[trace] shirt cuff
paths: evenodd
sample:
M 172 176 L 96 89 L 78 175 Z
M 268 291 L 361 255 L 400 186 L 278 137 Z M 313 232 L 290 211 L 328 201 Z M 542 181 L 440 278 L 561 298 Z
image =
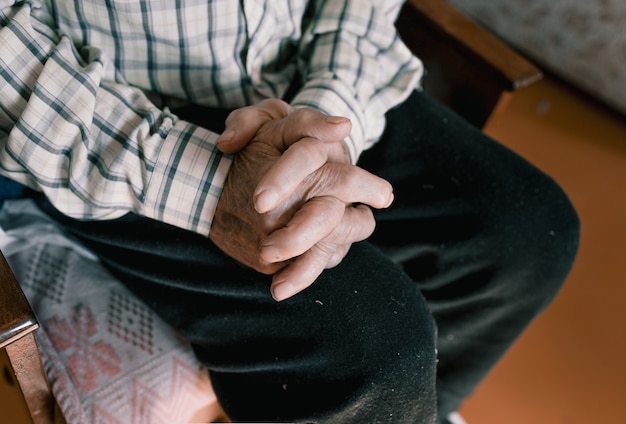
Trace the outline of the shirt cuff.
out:
M 216 146 L 217 134 L 180 119 L 170 130 L 163 144 L 148 187 L 140 213 L 145 216 L 179 227 L 205 235 L 209 234 L 216 207 L 232 162 L 232 156 L 220 152 Z

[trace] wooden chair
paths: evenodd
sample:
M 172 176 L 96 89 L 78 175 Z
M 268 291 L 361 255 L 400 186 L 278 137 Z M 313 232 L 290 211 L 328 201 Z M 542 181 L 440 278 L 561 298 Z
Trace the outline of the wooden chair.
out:
M 445 104 L 479 128 L 485 128 L 493 116 L 504 108 L 512 93 L 541 79 L 543 74 L 537 67 L 476 23 L 443 0 L 408 0 L 397 21 L 397 27 L 404 41 L 424 63 L 426 72 L 423 82 L 424 90 Z
M 542 75 L 540 70 L 443 0 L 409 0 L 404 6 L 397 22 L 397 27 L 407 45 L 423 60 L 427 71 L 423 84 L 425 90 L 457 112 L 477 127 L 484 128 L 495 113 L 502 109 L 513 92 L 538 80 Z M 34 334 L 39 326 L 35 315 L 6 261 L 0 252 L 0 348 L 5 350 L 10 362 L 13 374 L 22 392 L 30 415 L 35 423 L 64 422 L 50 390 Z

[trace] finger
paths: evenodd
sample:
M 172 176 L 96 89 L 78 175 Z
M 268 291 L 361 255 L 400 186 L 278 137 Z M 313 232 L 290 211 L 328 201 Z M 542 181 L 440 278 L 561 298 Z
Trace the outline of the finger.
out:
M 368 207 L 364 205 L 360 205 L 346 208 L 345 212 L 339 225 L 321 241 L 339 245 L 350 245 L 356 242 L 362 241 L 368 238 L 375 231 L 376 223 L 372 210 Z
M 280 301 L 284 300 L 296 294 L 310 286 L 324 270 L 330 259 L 334 256 L 335 248 L 332 244 L 319 243 L 313 248 L 290 263 L 280 271 L 274 275 L 270 289 L 275 300 Z
M 262 260 L 271 263 L 281 262 L 301 255 L 327 236 L 341 223 L 346 207 L 342 202 L 332 197 L 318 197 L 304 204 L 294 215 L 286 226 L 271 233 L 261 244 L 259 255 Z
M 333 196 L 347 203 L 362 203 L 378 209 L 389 207 L 393 201 L 393 188 L 389 182 L 357 166 L 345 164 L 326 163 L 315 171 L 310 171 L 324 160 L 322 154 L 316 154 L 316 149 L 311 149 L 310 162 L 304 159 L 307 155 L 301 151 L 310 144 L 305 142 L 302 148 L 299 143 L 293 146 L 299 150 L 290 155 L 288 150 L 260 180 L 253 196 L 255 208 L 260 214 L 270 211 L 298 190 L 306 192 L 305 200 L 320 196 Z
M 363 205 L 345 208 L 342 214 L 339 210 L 332 217 L 328 213 L 328 206 L 320 198 L 307 204 L 293 217 L 288 226 L 273 232 L 262 242 L 259 255 L 262 260 L 268 263 L 276 263 L 294 258 L 304 253 L 318 243 L 323 242 L 335 244 L 350 244 L 366 239 L 373 233 L 376 223 L 371 209 Z
M 266 99 L 255 105 L 237 109 L 230 113 L 226 119 L 225 124 L 225 129 L 217 140 L 217 146 L 223 153 L 234 153 L 245 147 L 252 139 L 263 125 L 269 121 L 283 118 L 289 115 L 293 111 L 292 107 L 282 100 L 276 99 Z
M 345 117 L 337 116 L 330 116 L 311 108 L 300 108 L 295 110 L 283 120 L 283 139 L 287 144 L 286 148 L 291 144 L 303 138 L 314 138 L 325 143 L 329 143 L 340 142 L 350 135 L 352 127 L 350 119 Z
M 264 213 L 270 210 L 292 195 L 303 180 L 326 163 L 328 159 L 326 146 L 318 140 L 313 138 L 304 138 L 287 149 L 274 165 L 268 170 L 258 183 L 253 196 L 255 208 L 260 213 Z
M 334 267 L 338 265 L 348 253 L 350 248 L 352 244 L 351 243 L 343 245 L 337 245 L 335 251 L 335 252 L 332 256 L 328 261 L 324 269 L 329 269 Z
M 347 204 L 354 203 L 361 203 L 377 209 L 388 208 L 394 200 L 392 185 L 388 181 L 369 172 L 364 169 L 353 165 L 328 163 L 321 168 L 310 178 L 312 182 L 308 188 L 306 200 L 319 196 L 331 196 L 341 200 Z M 306 180 L 303 185 L 307 185 Z

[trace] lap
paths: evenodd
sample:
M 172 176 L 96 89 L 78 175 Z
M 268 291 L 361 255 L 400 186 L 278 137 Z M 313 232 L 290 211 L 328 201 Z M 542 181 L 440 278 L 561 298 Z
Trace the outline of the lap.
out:
M 377 414 L 386 414 L 383 404 L 390 410 L 403 409 L 418 422 L 429 422 L 435 415 L 435 326 L 426 301 L 412 280 L 395 264 L 370 243 L 356 243 L 342 265 L 325 272 L 313 286 L 298 295 L 279 303 L 269 294 L 270 278 L 243 267 L 227 257 L 205 238 L 170 226 L 133 215 L 128 215 L 112 222 L 73 222 L 57 217 L 71 232 L 100 257 L 107 267 L 139 297 L 191 342 L 198 357 L 209 369 L 216 394 L 231 419 L 238 421 L 294 421 L 306 419 L 334 422 L 366 422 Z M 376 402 L 364 387 L 376 387 Z
M 434 405 L 435 344 L 440 351 L 438 394 L 442 414 L 451 411 L 466 396 L 535 314 L 554 296 L 572 261 L 577 239 L 576 218 L 566 197 L 549 177 L 454 115 L 422 93 L 415 93 L 401 106 L 388 114 L 388 127 L 380 143 L 362 155 L 360 165 L 392 182 L 396 200 L 390 209 L 376 212 L 378 227 L 369 241 L 354 245 L 342 264 L 326 272 L 306 291 L 278 304 L 269 295 L 269 278 L 238 265 L 204 237 L 131 214 L 112 222 L 78 222 L 57 215 L 43 199 L 42 206 L 96 253 L 124 283 L 194 344 L 199 357 L 211 369 L 218 395 L 231 411 L 245 411 L 235 419 L 276 420 L 275 411 L 284 411 L 286 418 L 342 408 L 351 412 L 349 393 L 371 396 L 361 390 L 365 383 L 380 387 L 375 404 L 380 414 L 398 410 L 394 403 L 414 404 L 415 416 L 432 417 Z M 515 302 L 515 297 L 525 293 L 530 284 L 541 284 L 543 289 L 534 291 L 532 302 Z M 495 330 L 502 341 L 491 346 L 481 343 Z M 318 397 L 328 387 L 337 388 L 336 396 Z M 313 396 L 321 399 L 315 404 L 306 401 Z M 487 306 L 492 315 L 478 314 Z M 352 402 L 363 402 L 357 395 Z M 515 277 L 522 271 L 526 278 Z

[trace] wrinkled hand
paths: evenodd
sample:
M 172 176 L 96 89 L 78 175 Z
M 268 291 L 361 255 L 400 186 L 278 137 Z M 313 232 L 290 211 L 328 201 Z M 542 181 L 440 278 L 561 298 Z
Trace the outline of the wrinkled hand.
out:
M 289 105 L 279 100 L 266 100 L 257 105 L 237 110 L 228 117 L 225 131 L 220 137 L 218 146 L 224 152 L 237 152 L 217 208 L 210 234 L 211 240 L 230 256 L 260 272 L 274 275 L 271 290 L 275 299 L 282 300 L 308 287 L 324 269 L 337 265 L 346 255 L 352 243 L 365 239 L 373 232 L 375 224 L 370 207 L 381 208 L 388 207 L 393 198 L 391 186 L 386 181 L 350 164 L 343 140 L 349 133 L 351 125 L 348 119 L 337 117 L 329 117 L 312 109 L 293 110 Z

